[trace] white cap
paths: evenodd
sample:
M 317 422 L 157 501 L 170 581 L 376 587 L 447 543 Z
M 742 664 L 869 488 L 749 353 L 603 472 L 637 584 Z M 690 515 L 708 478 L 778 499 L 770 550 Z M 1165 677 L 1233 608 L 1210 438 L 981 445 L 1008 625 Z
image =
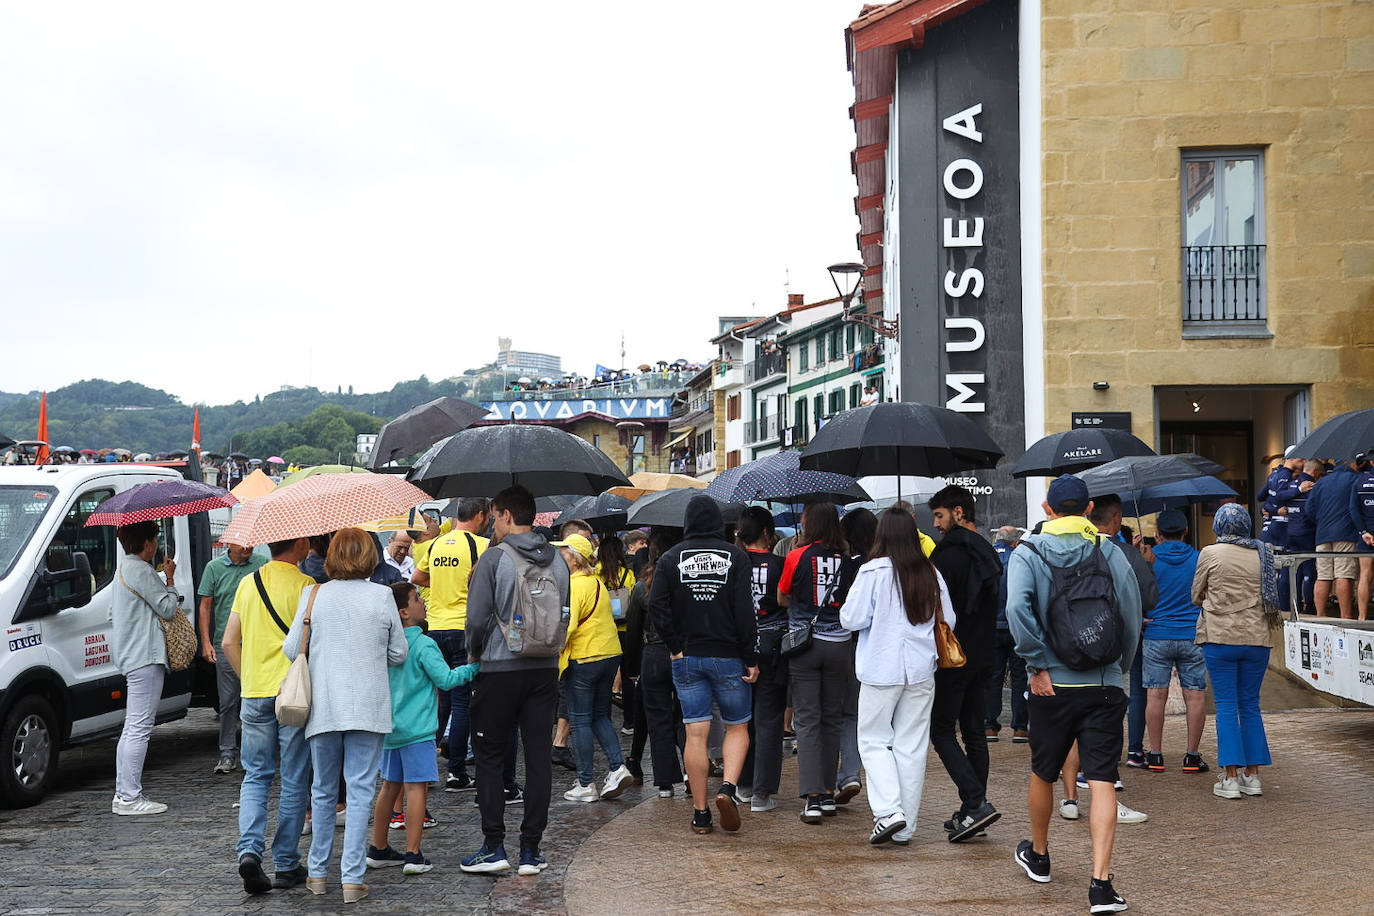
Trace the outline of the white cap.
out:
M 1291 445 L 1285 448 L 1284 457 L 1287 458 L 1292 457 L 1292 455 L 1295 445 Z

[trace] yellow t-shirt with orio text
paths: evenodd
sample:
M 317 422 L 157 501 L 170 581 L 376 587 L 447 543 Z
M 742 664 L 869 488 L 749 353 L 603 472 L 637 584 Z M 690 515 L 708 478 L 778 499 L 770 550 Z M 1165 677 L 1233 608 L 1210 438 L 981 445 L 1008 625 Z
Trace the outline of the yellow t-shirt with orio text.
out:
M 427 601 L 429 630 L 465 630 L 469 579 L 477 560 L 488 547 L 488 539 L 463 530 L 455 530 L 434 538 L 427 554 L 417 560 L 417 570 L 425 572 L 430 576 L 429 595 Z

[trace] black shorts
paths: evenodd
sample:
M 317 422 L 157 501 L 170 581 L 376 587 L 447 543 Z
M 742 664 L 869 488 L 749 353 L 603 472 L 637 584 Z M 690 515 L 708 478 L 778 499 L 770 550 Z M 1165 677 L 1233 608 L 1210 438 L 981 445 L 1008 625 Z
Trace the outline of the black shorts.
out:
M 1086 779 L 1113 782 L 1118 778 L 1118 764 L 1123 744 L 1123 720 L 1127 707 L 1127 697 L 1122 689 L 1113 686 L 1056 687 L 1054 696 L 1030 695 L 1028 700 L 1030 745 L 1032 773 L 1048 782 L 1056 782 L 1074 741 L 1078 741 L 1082 772 Z

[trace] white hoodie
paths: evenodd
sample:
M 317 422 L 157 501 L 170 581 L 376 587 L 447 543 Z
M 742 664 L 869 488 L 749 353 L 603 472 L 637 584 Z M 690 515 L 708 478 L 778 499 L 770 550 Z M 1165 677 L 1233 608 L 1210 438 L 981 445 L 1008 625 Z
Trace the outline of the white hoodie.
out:
M 897 686 L 918 684 L 931 680 L 938 665 L 934 634 L 935 617 L 914 627 L 908 620 L 903 599 L 889 558 L 879 558 L 868 562 L 861 567 L 840 612 L 840 621 L 845 628 L 857 632 L 856 675 L 861 683 L 876 686 Z M 936 571 L 945 623 L 954 628 L 956 619 L 945 581 Z

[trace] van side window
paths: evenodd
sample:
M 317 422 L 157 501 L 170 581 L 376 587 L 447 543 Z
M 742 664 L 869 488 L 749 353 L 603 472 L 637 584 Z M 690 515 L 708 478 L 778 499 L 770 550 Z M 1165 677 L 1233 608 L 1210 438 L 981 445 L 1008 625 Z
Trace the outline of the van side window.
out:
M 85 527 L 85 522 L 101 502 L 114 495 L 113 489 L 103 488 L 82 493 L 68 512 L 47 550 L 47 568 L 54 571 L 72 568 L 71 553 L 77 551 L 83 551 L 89 560 L 93 581 L 92 594 L 112 581 L 117 566 L 118 546 L 114 526 Z

